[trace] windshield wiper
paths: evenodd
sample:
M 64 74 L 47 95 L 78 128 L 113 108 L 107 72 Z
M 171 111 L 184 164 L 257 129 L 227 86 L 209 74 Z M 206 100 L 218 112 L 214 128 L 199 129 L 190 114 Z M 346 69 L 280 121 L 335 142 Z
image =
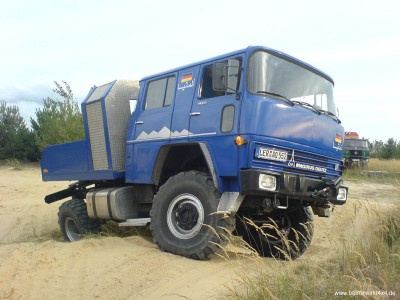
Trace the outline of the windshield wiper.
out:
M 287 102 L 293 106 L 294 104 L 290 99 L 284 96 L 277 93 L 266 91 L 257 91 L 257 94 L 262 94 L 269 95 L 281 98 L 285 100 Z
M 306 102 L 294 100 L 292 102 L 295 104 L 300 104 L 298 105 L 304 106 L 311 109 L 312 110 L 319 115 L 321 114 L 320 110 L 319 110 L 312 105 Z
M 319 109 L 320 112 L 331 117 L 333 119 L 339 124 L 341 123 L 341 120 L 334 114 L 332 112 L 321 109 Z

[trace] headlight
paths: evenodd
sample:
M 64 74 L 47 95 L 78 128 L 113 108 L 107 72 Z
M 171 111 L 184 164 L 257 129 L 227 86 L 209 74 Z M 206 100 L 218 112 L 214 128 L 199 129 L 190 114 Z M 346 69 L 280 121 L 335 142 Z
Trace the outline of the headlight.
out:
M 348 189 L 345 187 L 339 187 L 337 196 L 337 200 L 342 201 L 346 201 L 347 199 L 347 195 Z
M 262 189 L 271 191 L 275 191 L 276 189 L 277 184 L 276 183 L 276 177 L 271 175 L 264 174 L 260 174 L 259 177 L 259 188 Z

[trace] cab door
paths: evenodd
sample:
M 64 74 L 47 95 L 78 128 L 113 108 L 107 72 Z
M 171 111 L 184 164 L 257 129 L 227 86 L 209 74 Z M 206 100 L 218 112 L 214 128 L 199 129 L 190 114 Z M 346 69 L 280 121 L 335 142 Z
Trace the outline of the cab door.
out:
M 129 176 L 133 176 L 128 180 L 138 183 L 152 183 L 151 177 L 155 160 L 157 156 L 159 148 L 163 145 L 169 143 L 171 132 L 170 130 L 173 111 L 173 101 L 175 96 L 176 82 L 176 74 L 174 73 L 162 77 L 149 80 L 145 85 L 145 91 L 144 100 L 141 106 L 137 108 L 135 126 L 133 145 L 133 160 L 132 162 L 133 170 L 127 170 Z
M 219 66 L 215 63 L 201 65 L 200 78 L 197 95 L 194 99 L 190 113 L 189 136 L 189 141 L 202 141 L 206 143 L 211 153 L 214 157 L 214 163 L 218 169 L 220 176 L 237 176 L 238 168 L 237 160 L 238 150 L 234 143 L 234 139 L 238 133 L 239 127 L 240 100 L 237 92 L 240 84 L 240 75 L 241 59 L 235 59 L 237 65 L 233 66 L 229 66 L 229 60 L 221 61 Z M 216 76 L 224 76 L 228 77 L 232 74 L 237 74 L 231 76 L 237 76 L 234 87 L 227 88 L 228 81 L 226 79 L 222 87 L 218 85 L 218 81 L 214 80 Z
M 177 84 L 174 105 L 174 109 L 173 116 L 171 124 L 171 142 L 177 143 L 182 142 L 187 142 L 189 135 L 189 124 L 192 105 L 192 101 L 196 96 L 196 87 L 198 80 L 199 67 L 197 66 L 183 69 L 178 72 L 177 80 Z

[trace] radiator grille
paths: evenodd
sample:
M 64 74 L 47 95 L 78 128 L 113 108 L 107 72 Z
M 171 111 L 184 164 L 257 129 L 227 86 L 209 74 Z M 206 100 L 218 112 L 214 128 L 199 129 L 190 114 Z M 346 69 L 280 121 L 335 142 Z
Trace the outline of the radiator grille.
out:
M 252 163 L 252 168 L 268 169 L 280 172 L 285 172 L 293 174 L 302 174 L 306 176 L 317 178 L 324 177 L 335 178 L 341 175 L 343 167 L 340 159 L 336 159 L 326 156 L 311 152 L 312 151 L 301 150 L 293 148 L 257 142 L 254 148 L 258 147 L 262 147 L 284 151 L 288 153 L 287 161 L 283 162 L 279 161 L 262 159 L 253 156 Z M 297 163 L 301 164 L 303 168 L 296 167 Z M 317 170 L 325 170 L 322 172 Z

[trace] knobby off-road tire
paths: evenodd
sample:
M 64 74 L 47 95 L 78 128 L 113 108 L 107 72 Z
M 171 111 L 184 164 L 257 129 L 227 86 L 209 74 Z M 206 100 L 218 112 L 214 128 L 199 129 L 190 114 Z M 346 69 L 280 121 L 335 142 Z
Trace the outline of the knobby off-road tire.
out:
M 71 241 L 71 242 L 79 240 L 83 234 L 90 233 L 95 233 L 99 232 L 100 228 L 100 221 L 95 219 L 89 219 L 87 212 L 86 203 L 80 199 L 74 199 L 64 202 L 59 208 L 58 217 L 61 230 L 63 236 L 66 241 Z
M 277 211 L 267 216 L 269 222 L 257 223 L 256 227 L 244 219 L 252 217 L 242 215 L 237 217 L 236 233 L 242 236 L 247 243 L 263 257 L 272 257 L 285 260 L 295 259 L 302 255 L 311 243 L 314 229 L 313 219 L 313 215 L 310 207 L 301 207 L 288 211 Z M 273 221 L 269 220 L 270 217 Z
M 204 173 L 195 171 L 189 171 L 180 173 L 172 177 L 163 185 L 162 185 L 154 199 L 152 208 L 150 213 L 151 217 L 151 223 L 150 228 L 155 242 L 161 250 L 194 259 L 202 260 L 207 259 L 213 254 L 218 253 L 228 240 L 227 238 L 234 228 L 235 218 L 230 217 L 220 213 L 216 213 L 219 201 L 221 196 L 217 189 L 214 187 L 212 179 Z

